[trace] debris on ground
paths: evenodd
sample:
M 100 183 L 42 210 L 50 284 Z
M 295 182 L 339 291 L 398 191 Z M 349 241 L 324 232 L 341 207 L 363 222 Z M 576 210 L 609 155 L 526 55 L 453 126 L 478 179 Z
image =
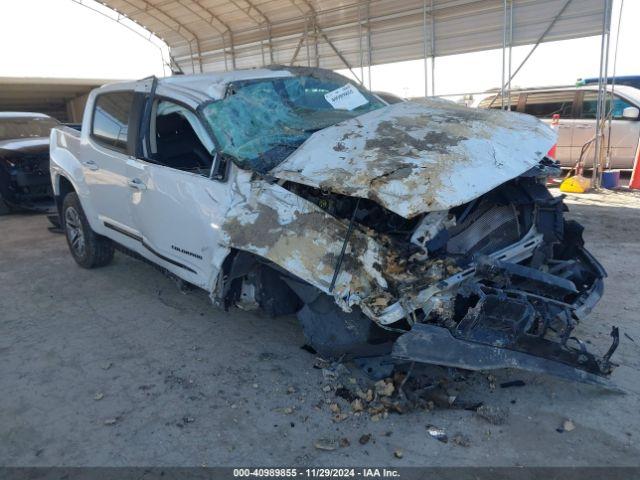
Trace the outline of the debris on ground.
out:
M 369 442 L 371 438 L 371 434 L 363 434 L 358 440 L 361 445 L 365 445 Z
M 352 416 L 357 417 L 368 413 L 370 421 L 377 422 L 388 417 L 389 413 L 404 414 L 418 410 L 431 410 L 435 408 L 450 409 L 463 409 L 475 411 L 481 406 L 482 402 L 461 400 L 457 385 L 461 379 L 448 374 L 434 378 L 432 375 L 413 374 L 411 366 L 406 372 L 400 371 L 393 372 L 391 376 L 374 381 L 363 375 L 355 377 L 346 364 L 326 361 L 320 357 L 316 357 L 316 366 L 322 369 L 324 380 L 322 390 L 326 395 L 334 391 L 335 399 L 325 395 L 324 400 L 317 405 L 315 409 L 322 410 L 328 406 L 334 422 L 340 422 Z
M 501 425 L 506 423 L 508 417 L 509 411 L 505 408 L 492 406 L 483 404 L 476 410 L 476 414 L 488 422 L 494 425 Z
M 113 365 L 113 363 L 111 362 L 107 362 L 103 364 L 102 364 L 101 368 L 104 370 L 106 370 L 110 369 Z
M 464 447 L 470 447 L 471 443 L 469 437 L 465 435 L 460 433 L 456 433 L 452 438 L 452 443 L 456 444 L 456 445 Z
M 384 379 L 379 381 L 375 383 L 375 391 L 377 395 L 384 396 L 391 396 L 394 392 L 395 388 L 392 380 L 388 378 L 389 379 Z
M 289 386 L 287 389 L 287 393 L 290 394 L 292 394 L 296 392 L 295 388 L 293 386 Z
M 111 426 L 116 424 L 118 420 L 117 418 L 109 418 L 104 420 L 103 424 L 107 426 Z
M 500 387 L 503 388 L 517 387 L 521 387 L 526 385 L 524 381 L 520 380 L 515 380 L 511 381 L 500 383 Z
M 94 395 L 94 400 L 98 401 L 104 398 L 104 394 L 101 392 L 99 392 Z
M 344 387 L 338 387 L 335 392 L 335 395 L 346 400 L 347 401 L 351 403 L 352 402 L 358 398 L 358 395 L 350 390 Z
M 327 451 L 331 451 L 336 450 L 337 446 L 337 442 L 335 440 L 322 438 L 323 439 L 319 439 L 314 443 L 314 447 L 319 450 Z
M 444 429 L 433 425 L 427 425 L 427 430 L 430 436 L 443 443 L 447 443 L 448 441 L 448 437 Z
M 345 448 L 350 446 L 350 443 L 348 439 L 346 438 L 341 438 L 339 442 L 339 445 L 341 448 Z
M 397 448 L 394 452 L 394 456 L 399 459 L 403 458 L 403 454 L 402 450 L 398 449 Z
M 562 427 L 563 431 L 569 432 L 575 429 L 576 427 L 574 423 L 569 419 L 568 419 L 563 422 Z

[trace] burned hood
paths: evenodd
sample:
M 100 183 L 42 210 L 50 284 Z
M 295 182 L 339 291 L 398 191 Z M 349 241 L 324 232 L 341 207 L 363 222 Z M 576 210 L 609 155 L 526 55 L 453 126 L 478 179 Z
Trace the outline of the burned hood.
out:
M 447 101 L 430 99 L 419 102 L 407 102 L 391 105 L 316 132 L 283 162 L 269 172 L 274 177 L 347 195 L 372 199 L 389 210 L 407 218 L 426 212 L 444 210 L 463 204 L 516 177 L 538 164 L 556 141 L 556 133 L 533 116 L 497 110 L 483 110 L 467 108 Z

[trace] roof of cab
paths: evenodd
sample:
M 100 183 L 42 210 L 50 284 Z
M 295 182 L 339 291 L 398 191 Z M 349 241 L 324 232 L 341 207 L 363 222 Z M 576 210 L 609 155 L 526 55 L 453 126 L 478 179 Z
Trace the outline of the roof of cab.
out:
M 229 83 L 239 81 L 281 77 L 290 77 L 294 75 L 291 71 L 284 69 L 246 69 L 213 74 L 179 75 L 160 79 L 158 83 L 160 85 L 193 92 L 193 93 L 204 94 L 213 99 L 220 99 L 224 97 L 226 87 Z
M 224 98 L 226 87 L 229 83 L 236 81 L 261 79 L 265 78 L 290 77 L 296 74 L 283 67 L 270 69 L 248 69 L 217 73 L 210 73 L 190 75 L 177 75 L 158 79 L 157 92 L 161 95 L 171 94 L 182 98 L 190 103 L 199 103 L 211 100 L 218 100 Z M 143 82 L 151 80 L 147 78 L 142 80 L 107 84 L 94 91 L 97 93 L 101 92 L 134 89 Z

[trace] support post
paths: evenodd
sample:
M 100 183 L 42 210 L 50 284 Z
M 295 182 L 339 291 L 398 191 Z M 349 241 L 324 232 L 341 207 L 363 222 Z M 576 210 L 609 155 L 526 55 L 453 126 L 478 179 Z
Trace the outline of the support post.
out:
M 423 0 L 423 45 L 424 67 L 424 97 L 426 98 L 428 95 L 428 68 L 427 35 L 427 9 L 426 0 Z
M 368 0 L 366 5 L 367 27 L 367 32 L 368 60 L 368 89 L 371 90 L 372 86 L 371 72 L 372 54 L 371 35 L 370 12 L 370 0 Z
M 431 0 L 430 6 L 431 32 L 431 74 L 432 96 L 436 96 L 435 85 L 435 58 L 436 54 L 435 43 L 435 28 L 436 24 L 434 15 L 434 0 Z
M 503 0 L 503 32 L 502 55 L 501 84 L 501 89 L 500 93 L 501 99 L 501 109 L 504 110 L 505 108 L 505 89 L 506 81 L 505 83 L 506 67 L 506 53 L 507 31 L 507 0 Z
M 608 16 L 610 0 L 604 0 L 603 6 L 604 10 L 603 15 L 602 34 L 600 54 L 600 73 L 598 85 L 598 94 L 596 116 L 596 132 L 594 158 L 591 180 L 591 188 L 600 188 L 601 167 L 603 126 L 602 120 L 605 107 L 608 67 L 609 29 L 609 20 Z

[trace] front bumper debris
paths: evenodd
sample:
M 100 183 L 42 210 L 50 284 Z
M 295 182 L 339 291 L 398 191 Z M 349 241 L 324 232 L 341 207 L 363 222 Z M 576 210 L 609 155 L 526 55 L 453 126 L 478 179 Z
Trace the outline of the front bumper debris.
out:
M 539 355 L 457 338 L 446 328 L 427 324 L 417 324 L 408 332 L 400 336 L 393 346 L 392 355 L 396 360 L 425 363 L 472 370 L 489 370 L 512 368 L 538 373 L 550 374 L 568 380 L 600 386 L 612 391 L 623 392 L 604 376 L 602 371 L 608 369 L 609 359 L 618 343 L 618 329 L 614 327 L 611 333 L 613 340 L 612 346 L 603 359 L 598 359 L 584 350 L 562 349 L 550 342 L 540 342 L 536 351 Z

